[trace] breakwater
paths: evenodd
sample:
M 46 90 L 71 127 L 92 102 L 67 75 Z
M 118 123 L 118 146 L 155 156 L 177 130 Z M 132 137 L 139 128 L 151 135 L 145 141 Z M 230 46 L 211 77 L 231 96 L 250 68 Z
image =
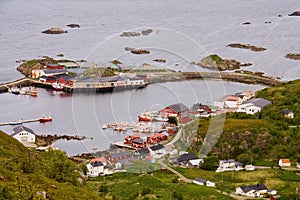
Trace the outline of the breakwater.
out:
M 249 84 L 258 84 L 270 86 L 275 86 L 284 83 L 284 81 L 275 79 L 275 78 L 264 76 L 258 76 L 249 74 L 245 74 L 232 72 L 175 72 L 171 73 L 169 72 L 165 73 L 161 72 L 163 73 L 149 74 L 148 79 L 145 85 L 149 84 L 162 82 L 179 81 L 194 79 L 210 79 L 227 81 L 244 83 Z M 37 80 L 29 78 L 23 78 L 8 83 L 0 84 L 0 93 L 8 92 L 9 88 L 14 87 L 34 86 L 44 88 L 52 88 L 52 85 L 47 83 L 43 83 Z M 80 92 L 85 91 L 85 88 L 75 88 L 72 86 L 65 86 L 65 91 L 68 92 L 78 91 Z M 93 88 L 92 90 L 96 90 L 98 92 L 107 92 L 116 91 L 115 88 L 110 87 L 108 88 Z M 136 87 L 130 87 L 126 88 L 120 88 L 120 90 L 129 89 L 136 89 Z M 86 90 L 91 90 L 90 88 L 86 88 Z

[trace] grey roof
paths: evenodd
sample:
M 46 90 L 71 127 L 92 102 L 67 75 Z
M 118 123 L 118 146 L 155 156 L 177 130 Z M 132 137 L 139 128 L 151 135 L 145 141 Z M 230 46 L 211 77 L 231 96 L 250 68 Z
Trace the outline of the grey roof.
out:
M 110 155 L 113 157 L 111 158 L 116 158 L 125 156 L 129 156 L 130 155 L 131 157 L 131 153 L 127 151 L 124 151 Z
M 178 162 L 189 161 L 189 160 L 200 159 L 193 153 L 188 153 L 180 155 L 177 159 Z
M 142 148 L 138 150 L 136 150 L 137 153 L 142 154 L 149 154 L 150 152 L 148 148 L 142 147 L 144 148 Z
M 170 108 L 176 112 L 178 113 L 181 112 L 188 110 L 188 107 L 181 103 L 177 103 L 177 104 L 170 105 L 169 108 Z
M 144 140 L 140 139 L 135 139 L 131 141 L 134 143 L 141 144 L 145 143 L 144 142 Z
M 16 127 L 13 129 L 13 134 L 10 136 L 13 136 L 23 131 L 26 131 L 35 135 L 34 131 L 31 129 L 22 125 L 20 125 Z
M 159 150 L 164 148 L 164 146 L 162 144 L 158 144 L 149 148 L 153 151 Z
M 288 109 L 284 109 L 286 110 L 283 110 L 283 113 L 286 115 L 291 114 L 289 113 L 293 113 Z
M 268 100 L 261 98 L 255 98 L 251 99 L 245 102 L 245 104 L 250 103 L 251 103 L 256 106 L 262 108 L 266 106 L 267 105 L 271 104 L 272 102 Z
M 103 163 L 99 161 L 97 161 L 89 163 L 94 167 L 103 166 Z
M 242 189 L 244 193 L 246 193 L 252 190 L 258 191 L 261 190 L 268 190 L 268 188 L 263 184 L 255 184 L 257 185 L 243 186 L 239 187 Z
M 197 177 L 193 179 L 198 182 L 205 183 L 207 182 L 207 180 L 200 178 Z
M 45 74 L 60 73 L 64 73 L 69 72 L 65 69 L 57 69 L 53 70 L 49 69 L 44 69 L 46 70 L 43 70 Z
M 237 162 L 233 159 L 228 159 L 224 160 L 220 160 L 224 163 L 228 163 Z

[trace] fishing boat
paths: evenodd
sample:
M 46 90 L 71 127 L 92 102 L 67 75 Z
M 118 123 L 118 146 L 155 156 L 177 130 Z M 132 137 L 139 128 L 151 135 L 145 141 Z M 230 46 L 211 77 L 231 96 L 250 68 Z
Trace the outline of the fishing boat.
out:
M 102 125 L 102 129 L 107 129 L 108 127 L 108 125 L 104 124 Z
M 150 116 L 150 115 L 143 113 L 139 115 L 138 114 L 139 121 L 144 121 L 149 122 L 153 121 L 153 117 Z
M 38 94 L 38 93 L 37 89 L 33 88 L 30 90 L 30 95 L 33 96 L 37 96 Z
M 41 118 L 39 118 L 40 123 L 43 123 L 52 121 L 52 116 L 50 115 L 47 117 L 43 115 Z
M 55 82 L 57 83 L 53 83 L 52 86 L 54 90 L 59 91 L 63 91 L 64 87 L 64 84 L 59 83 Z
M 11 89 L 11 93 L 17 95 L 21 94 L 20 93 L 20 89 L 16 87 L 12 87 Z

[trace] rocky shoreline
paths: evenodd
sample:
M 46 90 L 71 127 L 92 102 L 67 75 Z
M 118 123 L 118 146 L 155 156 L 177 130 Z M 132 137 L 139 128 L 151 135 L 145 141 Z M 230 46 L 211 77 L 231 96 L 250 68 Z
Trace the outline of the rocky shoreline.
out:
M 94 139 L 85 136 L 81 136 L 75 135 L 76 136 L 62 135 L 37 135 L 37 142 L 38 146 L 47 146 L 51 145 L 55 142 L 59 140 L 77 140 Z

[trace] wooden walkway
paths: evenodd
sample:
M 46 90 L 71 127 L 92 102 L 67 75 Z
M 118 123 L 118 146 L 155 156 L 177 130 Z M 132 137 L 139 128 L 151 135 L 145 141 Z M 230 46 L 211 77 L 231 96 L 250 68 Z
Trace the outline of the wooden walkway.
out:
M 0 123 L 0 126 L 11 125 L 20 125 L 18 124 L 13 124 L 16 123 L 20 123 L 21 124 L 26 123 L 37 122 L 40 120 L 38 119 L 30 119 L 28 120 L 20 120 L 16 121 L 6 122 Z

